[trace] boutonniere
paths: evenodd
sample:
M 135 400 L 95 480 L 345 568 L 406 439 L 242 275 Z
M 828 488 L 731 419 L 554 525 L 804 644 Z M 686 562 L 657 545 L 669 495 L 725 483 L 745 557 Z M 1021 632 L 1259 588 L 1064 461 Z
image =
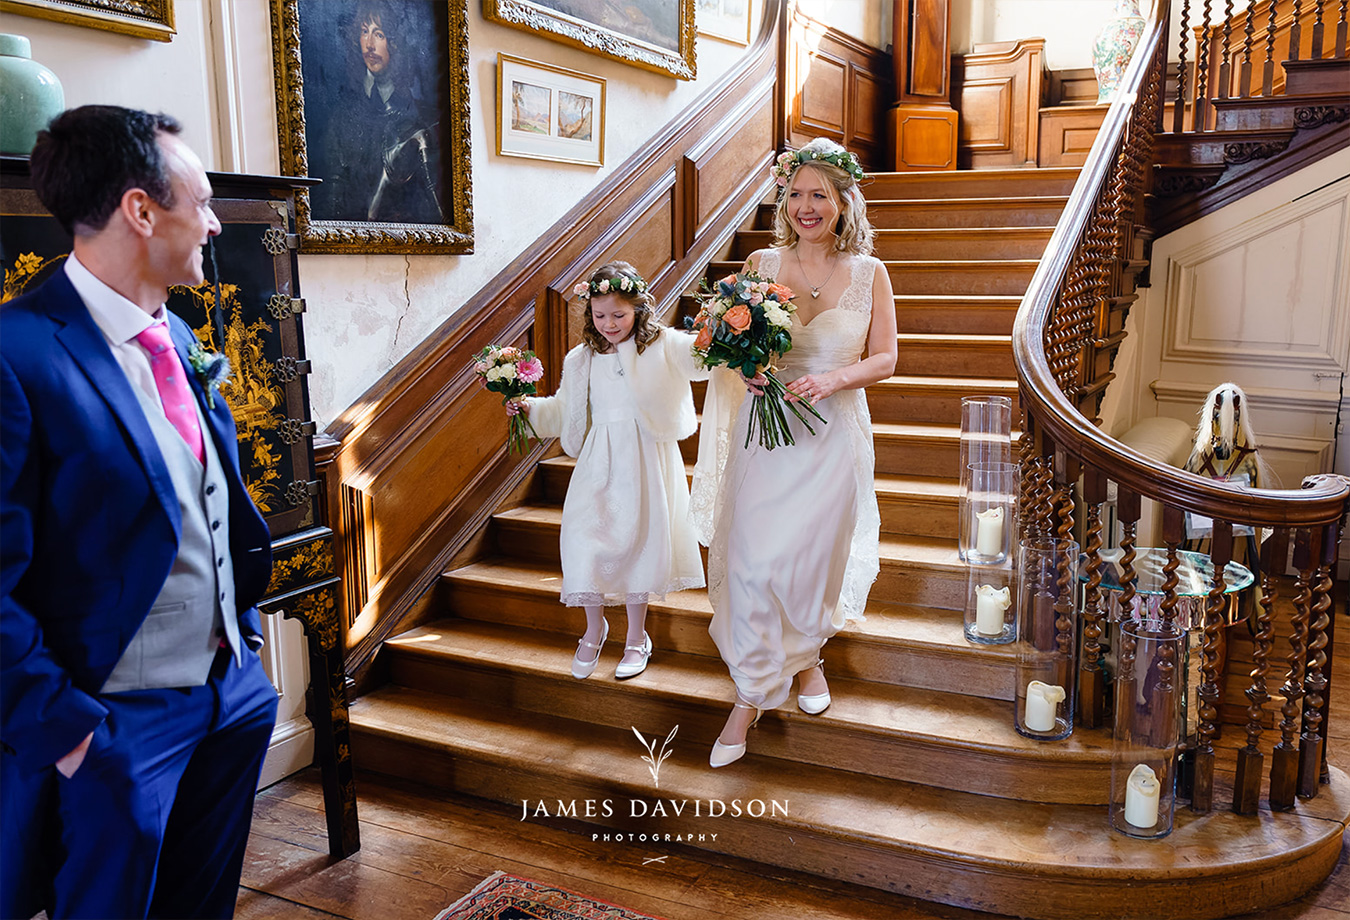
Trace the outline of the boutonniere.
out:
M 195 342 L 189 347 L 188 358 L 189 362 L 204 390 L 209 410 L 215 410 L 214 395 L 229 378 L 231 370 L 228 358 L 224 354 L 203 349 L 199 342 Z

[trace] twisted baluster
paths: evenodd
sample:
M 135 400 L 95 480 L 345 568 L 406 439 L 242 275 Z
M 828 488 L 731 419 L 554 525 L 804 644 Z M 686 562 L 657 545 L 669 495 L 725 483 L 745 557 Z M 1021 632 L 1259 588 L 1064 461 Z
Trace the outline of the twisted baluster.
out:
M 1076 552 L 1060 551 L 1057 555 L 1057 581 L 1055 611 L 1056 683 L 1066 688 L 1073 686 L 1068 680 L 1072 675 L 1076 632 L 1073 614 L 1077 589 L 1075 574 L 1077 561 Z M 1071 479 L 1060 487 L 1057 496 L 1059 522 L 1056 535 L 1061 547 L 1073 541 L 1074 517 L 1073 486 Z M 1068 717 L 1072 719 L 1071 709 Z
M 1267 688 L 1267 680 L 1273 633 L 1273 609 L 1277 596 L 1277 588 L 1273 573 L 1276 558 L 1283 559 L 1283 554 L 1274 554 L 1272 543 L 1280 542 L 1277 535 L 1268 539 L 1262 549 L 1262 590 L 1253 657 L 1254 666 L 1251 675 L 1251 683 L 1244 693 L 1248 700 L 1247 745 L 1239 750 L 1233 808 L 1236 813 L 1247 815 L 1255 814 L 1258 806 L 1262 767 L 1264 756 L 1259 749 L 1259 741 L 1263 728 L 1264 705 L 1270 698 Z
M 1218 97 L 1226 99 L 1230 96 L 1231 73 L 1231 49 L 1230 40 L 1232 24 L 1233 0 L 1226 0 L 1225 6 L 1222 36 L 1221 56 L 1218 80 Z
M 1294 563 L 1298 573 L 1293 601 L 1295 607 L 1285 681 L 1280 691 L 1285 700 L 1281 708 L 1280 739 L 1273 750 L 1269 800 L 1272 810 L 1285 810 L 1293 807 L 1296 799 L 1299 759 L 1299 752 L 1295 744 L 1295 737 L 1300 728 L 1306 662 L 1305 655 L 1312 598 L 1310 583 L 1316 577 L 1316 564 L 1308 530 L 1300 529 L 1296 536 Z
M 1275 0 L 1270 0 L 1268 21 L 1266 35 L 1266 58 L 1263 66 L 1262 95 L 1269 96 L 1273 94 L 1274 69 L 1274 50 L 1276 34 L 1276 27 L 1277 5 Z
M 1294 0 L 1293 7 L 1293 17 L 1290 29 L 1290 44 L 1288 56 L 1288 60 L 1295 61 L 1300 60 L 1301 28 L 1301 12 L 1302 0 Z
M 1316 796 L 1322 779 L 1323 755 L 1325 751 L 1325 732 L 1322 722 L 1328 681 L 1325 669 L 1328 661 L 1325 650 L 1329 642 L 1327 631 L 1331 624 L 1329 612 L 1332 605 L 1330 594 L 1332 586 L 1330 572 L 1336 554 L 1337 528 L 1331 527 L 1324 532 L 1321 560 L 1314 585 L 1304 691 L 1303 728 L 1300 744 L 1299 796 L 1308 798 Z
M 1087 508 L 1085 536 L 1086 572 L 1083 613 L 1083 657 L 1080 669 L 1079 708 L 1080 723 L 1087 727 L 1098 727 L 1104 719 L 1105 693 L 1100 640 L 1104 615 L 1102 608 L 1100 587 L 1102 580 L 1100 550 L 1103 544 L 1101 516 L 1101 503 L 1106 498 L 1106 479 L 1098 470 L 1088 469 L 1084 477 L 1084 497 Z
M 1050 485 L 1053 479 L 1053 474 L 1045 457 L 1038 457 L 1034 475 L 1031 500 L 1029 533 L 1038 536 L 1049 537 L 1052 532 L 1051 519 L 1054 508 L 1052 504 L 1054 493 Z
M 1184 116 L 1186 100 L 1186 74 L 1189 31 L 1190 0 L 1183 0 L 1180 27 L 1180 44 L 1179 49 L 1176 98 L 1174 104 L 1172 132 L 1176 134 L 1182 133 L 1184 129 Z
M 1317 0 L 1316 4 L 1315 19 L 1312 35 L 1312 44 L 1310 58 L 1315 59 L 1321 59 L 1323 55 L 1324 37 L 1323 8 L 1324 0 Z
M 1197 70 L 1195 99 L 1193 113 L 1192 130 L 1198 132 L 1206 131 L 1208 116 L 1208 103 L 1207 88 L 1212 56 L 1211 13 L 1211 0 L 1205 0 L 1202 26 L 1196 49 L 1196 66 Z
M 1218 676 L 1218 650 L 1224 611 L 1227 605 L 1226 590 L 1226 568 L 1232 555 L 1232 524 L 1215 519 L 1211 544 L 1213 579 L 1205 604 L 1205 617 L 1202 653 L 1199 723 L 1197 733 L 1197 744 L 1194 754 L 1195 766 L 1191 806 L 1193 813 L 1208 813 L 1213 806 L 1214 739 L 1217 735 L 1219 691 Z
M 1020 483 L 1018 509 L 1018 525 L 1024 538 L 1031 536 L 1030 521 L 1031 500 L 1034 486 L 1036 462 L 1038 458 L 1033 455 L 1032 443 L 1034 439 L 1031 433 L 1030 416 L 1023 409 L 1023 422 L 1018 446 L 1019 452 Z
M 1350 0 L 1340 0 L 1338 14 L 1334 57 L 1340 59 L 1347 57 L 1347 9 L 1350 4 Z
M 1245 14 L 1244 33 L 1242 52 L 1242 63 L 1240 69 L 1238 96 L 1242 98 L 1249 97 L 1251 93 L 1252 55 L 1255 27 L 1255 18 L 1253 6 L 1249 3 Z

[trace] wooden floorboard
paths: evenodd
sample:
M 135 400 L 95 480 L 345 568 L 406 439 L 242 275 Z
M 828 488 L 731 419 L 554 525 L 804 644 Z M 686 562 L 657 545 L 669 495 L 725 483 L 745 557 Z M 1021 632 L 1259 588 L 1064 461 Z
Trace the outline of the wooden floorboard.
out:
M 499 869 L 672 920 L 998 920 L 992 915 L 894 896 L 878 890 L 838 883 L 674 844 L 636 847 L 594 842 L 580 824 L 569 830 L 562 822 L 520 821 L 521 812 L 500 804 L 462 796 L 431 794 L 414 784 L 368 775 L 357 777 L 363 849 L 345 861 L 329 860 L 318 772 L 310 768 L 271 787 L 258 796 L 237 913 L 241 920 L 321 919 L 372 920 L 431 918 Z M 1240 920 L 1350 920 L 1350 856 L 1344 848 L 1332 876 L 1297 901 Z M 1350 718 L 1350 617 L 1345 616 L 1338 602 L 1338 646 L 1334 652 L 1330 762 L 1350 773 L 1350 741 L 1338 740 Z

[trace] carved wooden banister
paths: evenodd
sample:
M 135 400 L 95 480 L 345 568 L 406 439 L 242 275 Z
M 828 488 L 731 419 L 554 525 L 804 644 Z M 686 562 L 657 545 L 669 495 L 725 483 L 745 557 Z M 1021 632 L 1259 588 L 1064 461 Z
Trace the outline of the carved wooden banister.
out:
M 1013 345 L 1023 412 L 1021 523 L 1026 534 L 1072 531 L 1074 519 L 1084 521 L 1083 545 L 1087 548 L 1080 668 L 1083 676 L 1077 715 L 1086 726 L 1101 724 L 1106 693 L 1099 669 L 1103 614 L 1099 593 L 1104 503 L 1109 482 L 1116 485 L 1123 573 L 1118 608 L 1128 612 L 1139 594 L 1135 529 L 1143 496 L 1163 507 L 1163 579 L 1154 587 L 1165 628 L 1180 612 L 1177 575 L 1186 511 L 1214 521 L 1213 574 L 1208 594 L 1200 597 L 1196 633 L 1202 640 L 1197 732 L 1187 753 L 1193 776 L 1189 789 L 1193 811 L 1208 811 L 1212 804 L 1219 693 L 1218 641 L 1228 604 L 1225 565 L 1231 556 L 1234 524 L 1265 529 L 1252 682 L 1245 692 L 1248 700 L 1247 745 L 1238 753 L 1233 808 L 1241 814 L 1256 814 L 1266 756 L 1260 747 L 1273 689 L 1281 693 L 1269 794 L 1273 809 L 1290 808 L 1296 796 L 1314 796 L 1325 774 L 1329 633 L 1327 575 L 1334 566 L 1339 529 L 1350 502 L 1350 483 L 1335 477 L 1318 478 L 1293 491 L 1248 489 L 1215 481 L 1154 461 L 1103 433 L 1092 420 L 1111 375 L 1106 369 L 1122 339 L 1122 319 L 1111 314 L 1133 303 L 1134 276 L 1147 267 L 1144 202 L 1153 171 L 1155 136 L 1161 131 L 1169 0 L 1155 0 L 1144 34 L 1016 316 Z M 1291 599 L 1295 611 L 1290 652 L 1284 660 L 1274 661 L 1274 606 L 1291 544 L 1299 576 Z M 1229 80 L 1229 74 L 1213 66 L 1199 72 L 1199 80 Z M 1075 516 L 1073 505 L 1080 472 L 1083 512 Z

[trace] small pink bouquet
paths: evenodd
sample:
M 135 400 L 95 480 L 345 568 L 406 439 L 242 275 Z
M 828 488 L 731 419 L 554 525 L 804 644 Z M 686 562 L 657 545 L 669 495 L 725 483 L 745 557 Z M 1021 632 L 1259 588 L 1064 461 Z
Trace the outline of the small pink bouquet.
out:
M 482 379 L 487 390 L 503 394 L 503 405 L 510 405 L 523 397 L 537 393 L 535 383 L 542 378 L 544 371 L 542 363 L 534 352 L 510 346 L 489 345 L 475 356 L 475 373 Z M 508 446 L 511 451 L 524 454 L 529 446 L 529 437 L 540 440 L 526 414 L 517 412 L 510 415 L 508 426 Z

